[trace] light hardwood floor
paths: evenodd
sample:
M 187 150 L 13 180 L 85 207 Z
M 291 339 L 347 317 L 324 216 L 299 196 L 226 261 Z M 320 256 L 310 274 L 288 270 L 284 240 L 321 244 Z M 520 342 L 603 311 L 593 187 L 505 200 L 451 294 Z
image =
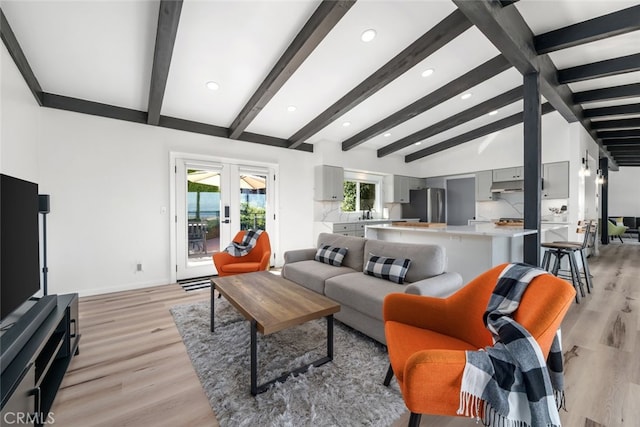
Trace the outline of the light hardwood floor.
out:
M 80 299 L 81 354 L 75 357 L 54 403 L 56 426 L 218 426 L 216 420 L 197 378 L 168 309 L 172 306 L 209 298 L 209 291 L 185 293 L 177 284 Z M 580 303 L 572 306 L 563 323 L 563 348 L 565 356 L 567 404 L 568 412 L 561 412 L 564 427 L 619 427 L 640 425 L 640 248 L 640 244 L 627 239 L 624 244 L 614 243 L 601 248 L 600 256 L 590 259 L 595 290 Z M 469 426 L 473 421 L 461 418 L 426 416 L 422 417 L 422 426 Z M 392 425 L 398 427 L 407 425 L 408 413 Z

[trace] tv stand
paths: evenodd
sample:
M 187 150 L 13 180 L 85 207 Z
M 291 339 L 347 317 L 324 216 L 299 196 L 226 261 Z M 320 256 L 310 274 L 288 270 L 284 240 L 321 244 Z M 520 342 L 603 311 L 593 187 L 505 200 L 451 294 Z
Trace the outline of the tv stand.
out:
M 14 341 L 16 333 L 10 335 L 10 330 L 0 337 L 1 357 L 1 376 L 0 380 L 1 402 L 1 415 L 3 421 L 11 422 L 12 417 L 21 416 L 27 425 L 40 426 L 53 423 L 56 415 L 49 413 L 59 387 L 73 356 L 77 354 L 80 336 L 78 318 L 78 294 L 44 296 L 42 300 L 53 299 L 53 308 L 49 309 L 51 303 L 37 304 L 19 320 L 11 329 L 19 326 L 21 331 L 25 326 L 31 331 L 25 338 L 23 333 L 18 343 Z M 14 353 L 10 359 L 4 351 L 10 347 Z M 41 310 L 49 311 L 43 321 Z

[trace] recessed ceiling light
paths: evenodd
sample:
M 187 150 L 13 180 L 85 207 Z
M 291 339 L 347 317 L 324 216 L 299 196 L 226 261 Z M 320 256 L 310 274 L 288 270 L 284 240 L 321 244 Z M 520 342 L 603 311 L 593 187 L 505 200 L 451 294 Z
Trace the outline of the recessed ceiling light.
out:
M 498 112 L 498 110 L 494 110 L 490 112 L 489 111 L 488 115 L 492 116 L 497 114 Z
M 293 105 L 291 105 L 287 107 L 287 111 L 289 112 L 293 112 L 297 110 L 297 107 Z
M 470 98 L 472 95 L 472 93 L 468 92 L 464 94 L 461 97 L 461 99 L 465 100 Z
M 429 69 L 424 70 L 421 74 L 422 77 L 427 77 L 431 76 L 434 72 L 434 69 L 429 68 Z
M 351 125 L 351 123 L 347 121 L 348 122 L 344 122 L 342 125 L 343 127 L 347 127 Z
M 421 145 L 421 142 L 417 142 L 413 144 L 415 145 L 418 146 L 416 145 Z
M 369 42 L 373 40 L 376 36 L 376 31 L 373 29 L 368 29 L 364 31 L 361 36 L 361 40 L 364 42 Z
M 386 137 L 390 137 L 392 134 L 389 132 L 386 133 L 382 136 Z
M 218 90 L 220 86 L 219 85 L 219 84 L 213 81 L 210 81 L 206 83 L 206 87 L 211 90 Z

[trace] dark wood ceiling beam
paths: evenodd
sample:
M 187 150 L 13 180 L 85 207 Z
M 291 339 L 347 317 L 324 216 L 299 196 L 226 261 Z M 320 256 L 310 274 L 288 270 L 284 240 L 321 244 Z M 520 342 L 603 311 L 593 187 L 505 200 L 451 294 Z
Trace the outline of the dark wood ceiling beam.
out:
M 597 132 L 597 137 L 602 140 L 610 139 L 627 138 L 633 138 L 640 137 L 640 129 L 627 129 L 625 130 L 621 130 L 601 131 Z M 606 141 L 602 141 L 605 143 L 606 145 Z
M 490 134 L 510 127 L 523 122 L 523 112 L 521 112 L 505 118 L 441 142 L 425 148 L 405 156 L 405 162 L 409 163 L 437 153 Z M 541 106 L 541 114 L 546 114 L 555 110 L 548 102 Z
M 631 114 L 640 114 L 640 103 L 631 104 L 621 105 L 606 107 L 587 109 L 583 110 L 584 116 L 586 118 L 590 118 L 611 116 Z
M 535 36 L 535 49 L 539 54 L 543 54 L 611 37 L 640 29 L 640 6 L 634 6 L 629 8 L 598 17 Z
M 516 7 L 501 7 L 497 2 L 486 0 L 469 1 L 465 0 L 453 0 L 454 3 L 509 61 L 524 75 L 534 72 L 539 72 L 540 78 L 540 92 L 555 109 L 569 122 L 580 121 L 587 132 L 593 136 L 593 132 L 589 127 L 589 123 L 583 119 L 582 107 L 573 101 L 573 94 L 568 85 L 560 85 L 557 79 L 557 69 L 548 55 L 538 55 L 534 46 L 534 35 Z M 615 170 L 617 166 L 614 159 L 600 146 L 601 154 L 609 158 L 611 169 Z
M 640 149 L 637 149 L 635 152 L 631 153 L 620 153 L 614 152 L 612 153 L 616 159 L 621 161 L 623 160 L 640 161 Z
M 29 89 L 32 93 L 38 105 L 42 106 L 43 104 L 42 96 L 43 92 L 41 87 L 36 77 L 27 60 L 25 55 L 12 30 L 1 8 L 0 9 L 0 35 L 9 53 L 26 83 Z
M 260 112 L 315 49 L 355 3 L 355 0 L 343 1 L 324 0 L 318 7 L 263 81 L 231 124 L 229 138 L 238 139 L 244 131 Z
M 627 118 L 629 119 L 610 120 L 592 121 L 591 128 L 595 130 L 606 130 L 621 129 L 640 128 L 640 118 Z
M 541 93 L 567 121 L 574 122 L 581 119 L 581 106 L 574 106 L 570 89 L 565 85 L 559 85 L 557 81 L 557 69 L 551 60 L 545 56 L 539 56 L 535 50 L 533 44 L 534 35 L 516 8 L 512 7 L 503 8 L 496 2 L 485 0 L 470 1 L 464 0 L 452 0 L 456 5 L 469 19 L 523 75 L 533 72 L 539 72 L 541 77 L 540 82 Z
M 419 115 L 455 96 L 510 68 L 511 64 L 504 56 L 498 55 L 470 71 L 448 83 L 368 128 L 342 142 L 342 147 L 343 151 L 347 151 L 367 141 L 367 140 Z
M 155 43 L 154 56 L 151 77 L 148 107 L 148 124 L 155 125 L 159 123 L 161 110 L 172 57 L 183 1 L 181 0 L 161 0 L 159 7 L 158 20 Z
M 615 146 L 608 145 L 607 147 L 613 155 L 627 153 L 640 153 L 640 144 L 636 143 L 637 144 L 630 144 L 625 146 L 613 145 Z
M 640 137 L 635 138 L 631 137 L 633 138 L 611 138 L 603 141 L 605 145 L 606 145 L 608 149 L 610 146 L 619 146 L 636 144 L 640 143 Z
M 589 90 L 575 93 L 573 97 L 574 102 L 579 103 L 585 103 L 609 100 L 629 98 L 640 96 L 640 83 L 636 83 L 634 84 L 630 84 L 612 87 Z
M 290 142 L 290 148 L 294 148 L 313 135 L 337 119 L 420 62 L 470 28 L 472 23 L 457 9 L 430 30 L 376 71 L 366 79 L 289 138 Z
M 125 108 L 96 102 L 44 92 L 42 97 L 43 101 L 42 107 L 46 107 L 79 113 L 121 120 L 137 123 L 147 123 L 147 113 L 142 111 Z
M 431 137 L 457 126 L 484 115 L 492 111 L 503 107 L 519 100 L 523 99 L 523 87 L 521 86 L 509 91 L 466 110 L 410 135 L 378 149 L 377 154 L 378 157 L 383 157 L 413 144 Z
M 560 84 L 564 84 L 582 81 L 632 72 L 640 70 L 640 54 L 635 54 L 626 56 L 597 62 L 564 69 L 558 71 L 558 80 Z
M 74 98 L 44 92 L 43 97 L 43 107 L 47 107 L 79 113 L 114 119 L 143 124 L 148 124 L 146 112 Z M 218 137 L 226 138 L 229 132 L 228 128 L 197 122 L 161 115 L 157 126 L 166 128 Z M 289 140 L 250 133 L 242 133 L 242 141 L 284 148 L 288 148 Z M 313 145 L 305 143 L 296 148 L 301 151 L 313 152 Z

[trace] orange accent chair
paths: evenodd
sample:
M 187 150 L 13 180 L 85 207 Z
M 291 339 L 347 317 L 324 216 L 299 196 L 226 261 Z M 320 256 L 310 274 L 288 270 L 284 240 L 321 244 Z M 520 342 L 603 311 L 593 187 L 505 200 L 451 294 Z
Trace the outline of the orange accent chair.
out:
M 466 360 L 465 351 L 480 349 L 493 344 L 491 335 L 483 323 L 483 316 L 500 274 L 507 263 L 493 268 L 477 277 L 464 287 L 446 299 L 397 293 L 389 294 L 384 300 L 383 313 L 390 366 L 383 384 L 388 386 L 395 373 L 405 403 L 411 414 L 408 426 L 419 426 L 421 414 L 458 416 L 461 383 Z M 548 274 L 534 278 L 528 286 L 514 315 L 514 319 L 529 331 L 547 357 L 554 337 L 576 293 L 573 287 L 566 281 Z
M 213 261 L 217 271 L 220 277 L 259 271 L 268 270 L 271 254 L 271 250 L 269 237 L 266 231 L 263 231 L 257 239 L 256 244 L 248 254 L 244 256 L 238 257 L 233 256 L 226 252 L 217 252 L 212 255 Z M 232 241 L 240 243 L 245 235 L 245 231 L 239 231 Z

